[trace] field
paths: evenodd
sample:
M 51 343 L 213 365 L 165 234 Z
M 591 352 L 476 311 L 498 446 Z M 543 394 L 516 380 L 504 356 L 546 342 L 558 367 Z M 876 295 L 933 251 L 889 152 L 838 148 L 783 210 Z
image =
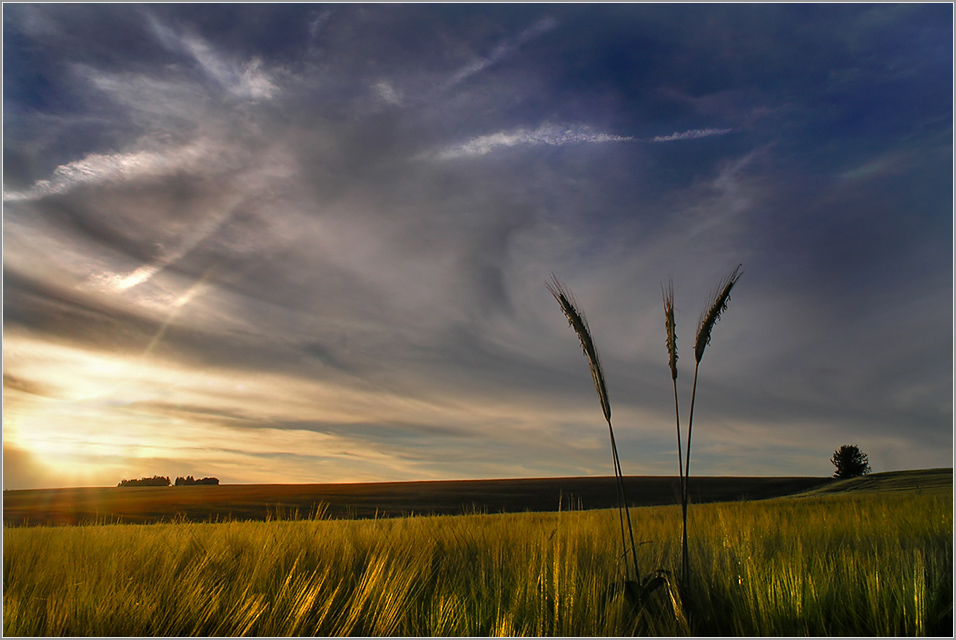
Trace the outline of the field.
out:
M 473 513 L 502 513 L 572 509 L 602 509 L 616 507 L 614 477 L 581 477 L 510 480 L 441 481 L 352 484 L 250 485 L 158 487 L 120 487 L 11 491 L 3 492 L 4 525 L 30 525 L 152 523 L 174 520 L 196 522 L 232 520 L 263 520 L 320 514 L 332 518 L 367 518 L 418 515 L 457 515 Z M 696 503 L 779 497 L 835 483 L 829 478 L 703 478 L 691 478 L 691 494 Z M 632 506 L 674 505 L 679 499 L 678 479 L 663 477 L 631 477 L 627 479 L 628 498 Z
M 614 585 L 624 577 L 614 510 L 507 513 L 352 520 L 320 518 L 293 520 L 165 523 L 149 525 L 110 524 L 64 527 L 4 527 L 4 635 L 224 635 L 599 636 L 632 635 L 867 636 L 952 635 L 953 580 L 952 470 L 874 475 L 801 489 L 796 497 L 696 504 L 691 509 L 691 572 L 683 589 L 675 575 L 640 608 Z M 660 568 L 674 573 L 680 561 L 680 506 L 633 507 L 641 570 L 645 576 Z

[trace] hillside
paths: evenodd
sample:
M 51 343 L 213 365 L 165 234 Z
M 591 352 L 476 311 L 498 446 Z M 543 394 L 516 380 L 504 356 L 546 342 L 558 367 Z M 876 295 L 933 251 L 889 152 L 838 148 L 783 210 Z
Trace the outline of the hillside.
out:
M 5 526 L 101 523 L 148 523 L 182 518 L 189 521 L 242 520 L 263 520 L 271 518 L 308 517 L 317 512 L 333 518 L 366 518 L 411 515 L 573 510 L 611 508 L 616 506 L 616 492 L 613 477 L 556 478 L 348 484 L 182 486 L 178 487 L 117 487 L 3 491 L 3 516 Z M 699 503 L 782 497 L 833 484 L 830 478 L 692 477 L 690 487 L 693 502 Z M 633 507 L 678 504 L 678 479 L 669 477 L 630 477 L 626 479 L 627 498 Z
M 601 509 L 616 507 L 614 479 L 610 477 L 555 478 L 338 484 L 183 486 L 179 487 L 114 487 L 3 491 L 3 521 L 6 526 L 102 523 L 150 523 L 180 519 L 188 521 L 247 520 L 306 517 L 319 513 L 329 518 L 367 518 L 417 515 Z M 691 479 L 691 496 L 694 503 L 819 496 L 848 492 L 953 491 L 953 469 L 936 469 L 877 473 L 851 480 L 805 477 L 703 477 Z M 631 506 L 656 506 L 678 504 L 678 479 L 670 477 L 630 477 L 625 480 Z
M 874 473 L 856 478 L 844 480 L 836 480 L 804 492 L 799 495 L 821 495 L 839 493 L 864 492 L 909 491 L 917 490 L 932 491 L 948 489 L 952 492 L 953 484 L 953 469 L 949 468 Z

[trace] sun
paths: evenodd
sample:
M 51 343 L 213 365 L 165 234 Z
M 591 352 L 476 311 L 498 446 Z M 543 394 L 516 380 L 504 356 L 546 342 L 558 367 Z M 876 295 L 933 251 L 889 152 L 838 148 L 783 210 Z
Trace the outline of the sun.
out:
M 4 389 L 3 442 L 4 450 L 25 464 L 23 474 L 36 474 L 36 478 L 19 478 L 18 484 L 28 480 L 31 486 L 71 486 L 115 483 L 114 476 L 133 459 L 156 455 L 150 442 L 142 440 L 143 433 L 118 419 L 107 403 L 95 399 L 67 400 L 44 398 Z

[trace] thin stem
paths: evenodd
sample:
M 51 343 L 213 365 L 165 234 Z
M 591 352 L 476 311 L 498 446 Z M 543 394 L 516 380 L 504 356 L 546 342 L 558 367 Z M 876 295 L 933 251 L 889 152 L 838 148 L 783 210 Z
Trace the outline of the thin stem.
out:
M 624 536 L 624 520 L 626 517 L 627 529 L 627 533 L 630 540 L 632 561 L 636 581 L 640 583 L 640 574 L 636 551 L 636 545 L 634 540 L 632 524 L 630 518 L 624 483 L 623 473 L 621 467 L 617 449 L 616 442 L 610 420 L 608 421 L 614 467 L 618 486 L 619 502 L 619 519 L 621 520 L 622 540 L 625 556 L 628 552 L 627 547 L 627 540 Z
M 679 478 L 683 483 L 683 477 L 684 473 L 683 468 L 683 459 L 681 447 L 681 438 L 680 429 L 679 410 L 678 393 L 676 381 L 674 377 L 673 383 L 675 406 L 677 441 L 677 446 L 679 462 Z
M 673 383 L 675 406 L 675 412 L 677 439 L 677 444 L 679 467 L 679 487 L 682 510 L 682 550 L 686 547 L 686 495 L 681 438 L 679 412 L 678 391 L 675 377 Z M 685 574 L 685 565 L 683 550 L 682 554 L 681 576 Z
M 611 442 L 613 466 L 619 505 L 619 521 L 621 533 L 623 554 L 626 558 L 627 552 L 626 537 L 623 511 L 621 507 L 622 501 L 622 497 L 620 488 L 619 467 L 619 462 L 616 453 L 613 434 L 613 430 L 611 428 Z M 628 572 L 626 560 L 625 561 L 625 579 Z
M 555 275 L 552 284 L 547 285 L 549 290 L 561 307 L 572 328 L 578 336 L 584 353 L 587 358 L 595 387 L 609 428 L 615 475 L 617 480 L 619 504 L 619 515 L 622 537 L 622 543 L 625 557 L 627 553 L 627 539 L 624 529 L 624 517 L 626 516 L 628 533 L 630 538 L 635 577 L 639 582 L 640 577 L 632 528 L 623 481 L 623 477 L 611 422 L 611 410 L 602 368 L 595 345 L 591 337 L 587 322 L 583 314 L 579 311 L 571 293 L 564 288 Z M 625 558 L 625 576 L 628 573 Z
M 687 516 L 689 497 L 689 480 L 691 445 L 693 419 L 696 396 L 696 390 L 699 366 L 699 360 L 695 365 L 695 369 L 690 410 L 688 432 L 686 462 L 684 469 L 684 477 L 682 485 L 682 578 L 686 587 L 688 577 L 689 565 L 688 536 L 687 533 Z

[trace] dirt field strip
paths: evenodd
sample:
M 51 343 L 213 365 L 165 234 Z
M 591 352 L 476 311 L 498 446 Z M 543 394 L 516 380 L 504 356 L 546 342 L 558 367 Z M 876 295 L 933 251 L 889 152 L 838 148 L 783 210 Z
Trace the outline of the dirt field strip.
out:
M 157 487 L 112 487 L 3 491 L 3 519 L 6 526 L 106 523 L 150 523 L 178 519 L 197 522 L 231 520 L 253 520 L 307 518 L 319 510 L 331 518 L 363 518 L 474 513 L 501 513 L 614 508 L 614 477 L 555 478 L 348 484 L 248 485 Z M 829 478 L 700 477 L 691 479 L 691 496 L 694 503 L 718 502 L 781 497 L 828 486 L 836 481 Z M 626 484 L 630 506 L 650 506 L 679 504 L 679 479 L 667 477 L 627 477 Z

